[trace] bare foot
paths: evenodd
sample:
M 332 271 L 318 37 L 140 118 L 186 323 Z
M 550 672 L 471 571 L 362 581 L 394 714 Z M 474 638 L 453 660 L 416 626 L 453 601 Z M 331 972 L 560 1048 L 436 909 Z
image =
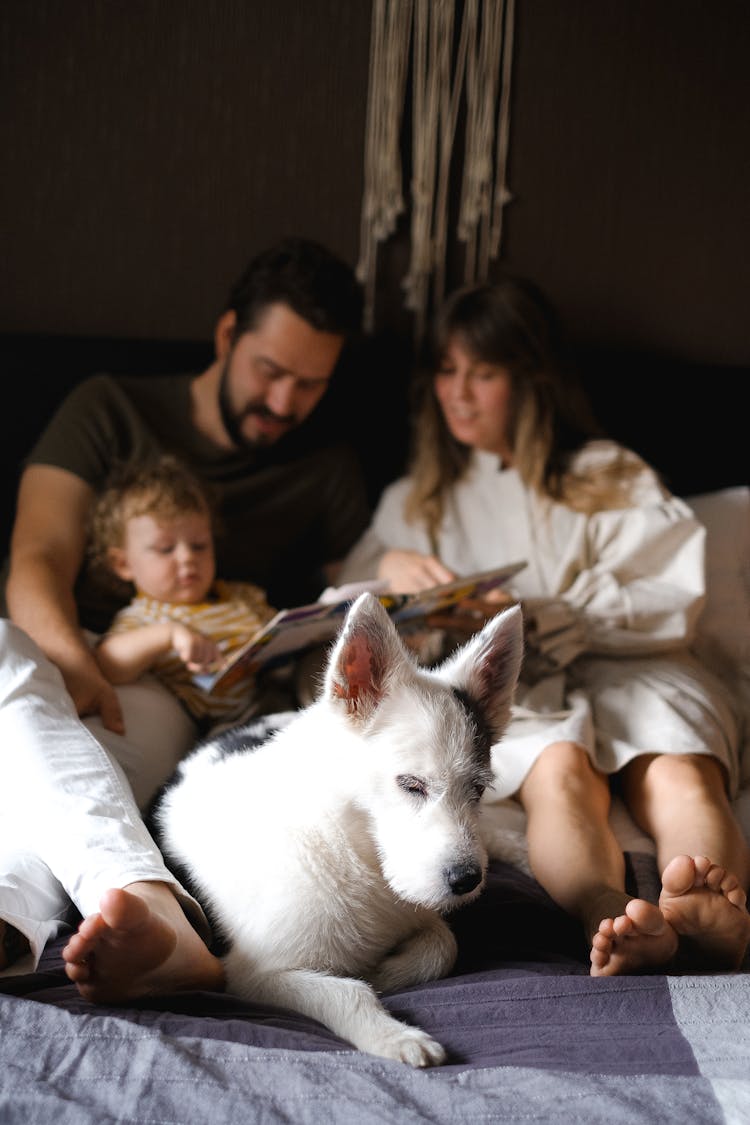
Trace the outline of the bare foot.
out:
M 704 856 L 680 855 L 671 860 L 664 871 L 659 905 L 664 916 L 680 936 L 681 968 L 736 970 L 741 965 L 750 942 L 750 916 L 747 911 L 747 897 L 737 878 Z
M 621 975 L 653 971 L 669 963 L 677 951 L 678 939 L 676 932 L 666 919 L 660 908 L 642 899 L 632 899 L 627 902 L 623 914 L 613 918 L 604 918 L 592 939 L 590 975 L 595 976 Z
M 197 989 L 221 990 L 224 986 L 223 964 L 213 956 L 189 922 L 168 886 L 160 883 L 135 883 L 124 889 L 109 890 L 102 896 L 99 913 L 85 918 L 62 952 L 66 973 L 84 998 L 95 1003 L 118 1003 L 150 995 Z

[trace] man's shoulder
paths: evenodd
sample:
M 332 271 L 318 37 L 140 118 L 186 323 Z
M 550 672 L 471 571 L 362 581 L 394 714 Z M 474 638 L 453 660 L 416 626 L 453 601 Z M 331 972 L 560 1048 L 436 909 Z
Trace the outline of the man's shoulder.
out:
M 65 468 L 97 487 L 110 470 L 114 461 L 124 461 L 133 456 L 144 456 L 160 448 L 162 426 L 186 414 L 187 392 L 180 389 L 180 379 L 190 380 L 191 376 L 123 376 L 103 373 L 90 376 L 77 385 L 65 398 L 38 438 L 26 459 L 26 464 L 45 463 Z
M 195 373 L 165 374 L 115 374 L 103 372 L 86 377 L 71 393 L 79 393 L 83 395 L 98 395 L 115 394 L 124 395 L 130 398 L 154 397 L 156 395 L 173 395 L 177 388 L 189 384 L 195 377 Z
M 67 393 L 59 408 L 79 410 L 92 406 L 97 408 L 110 406 L 117 407 L 124 403 L 138 404 L 168 397 L 172 398 L 179 389 L 190 383 L 195 376 L 191 374 L 147 375 L 126 375 L 103 372 L 87 376 Z

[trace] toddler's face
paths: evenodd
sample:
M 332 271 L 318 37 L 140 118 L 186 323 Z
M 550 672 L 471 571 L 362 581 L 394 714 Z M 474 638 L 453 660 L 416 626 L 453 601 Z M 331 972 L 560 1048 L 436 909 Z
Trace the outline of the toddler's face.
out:
M 183 604 L 198 602 L 204 599 L 214 579 L 215 573 L 215 559 L 212 532 L 209 516 L 193 511 L 172 520 L 157 519 L 151 515 L 132 516 L 126 524 L 125 543 L 121 553 L 122 563 L 119 574 L 134 583 L 138 591 L 159 600 Z

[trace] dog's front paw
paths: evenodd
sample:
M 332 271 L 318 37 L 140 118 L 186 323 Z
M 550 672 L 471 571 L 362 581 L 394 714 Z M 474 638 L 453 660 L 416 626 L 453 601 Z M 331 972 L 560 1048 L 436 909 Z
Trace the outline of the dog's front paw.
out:
M 366 1049 L 371 1053 L 401 1062 L 416 1068 L 439 1065 L 445 1061 L 446 1055 L 445 1049 L 422 1029 L 410 1027 L 392 1019 L 393 1028 L 382 1029 L 373 1039 Z
M 368 979 L 377 992 L 387 992 L 445 976 L 454 965 L 458 951 L 455 937 L 445 922 L 435 915 L 390 953 L 384 957 Z

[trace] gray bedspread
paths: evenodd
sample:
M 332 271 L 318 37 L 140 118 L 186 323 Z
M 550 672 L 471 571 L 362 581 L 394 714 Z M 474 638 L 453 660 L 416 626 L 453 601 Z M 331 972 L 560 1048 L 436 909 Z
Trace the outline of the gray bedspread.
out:
M 357 1052 L 317 1023 L 295 1013 L 250 1005 L 223 994 L 195 993 L 163 997 L 128 1008 L 93 1007 L 82 1000 L 62 972 L 58 944 L 50 949 L 37 974 L 0 981 L 0 1123 L 195 1125 L 254 1122 L 329 1125 L 536 1123 L 717 1123 L 750 1121 L 750 972 L 680 976 L 656 975 L 591 979 L 576 930 L 531 880 L 504 865 L 494 865 L 485 896 L 454 921 L 462 953 L 451 977 L 386 996 L 386 1005 L 403 1019 L 420 1024 L 445 1045 L 450 1056 L 445 1066 L 422 1072 Z

